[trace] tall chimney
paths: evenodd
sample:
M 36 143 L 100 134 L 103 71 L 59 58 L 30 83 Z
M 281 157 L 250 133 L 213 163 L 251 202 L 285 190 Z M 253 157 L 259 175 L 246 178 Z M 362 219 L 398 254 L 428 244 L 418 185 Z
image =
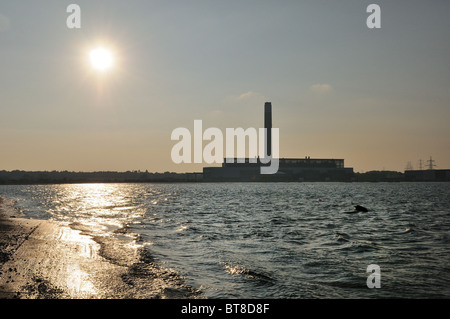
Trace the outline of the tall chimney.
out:
M 264 127 L 266 132 L 265 141 L 266 141 L 265 148 L 265 155 L 269 156 L 270 158 L 271 154 L 271 150 L 272 142 L 271 136 L 272 122 L 272 107 L 271 102 L 267 102 L 265 103 L 264 112 Z

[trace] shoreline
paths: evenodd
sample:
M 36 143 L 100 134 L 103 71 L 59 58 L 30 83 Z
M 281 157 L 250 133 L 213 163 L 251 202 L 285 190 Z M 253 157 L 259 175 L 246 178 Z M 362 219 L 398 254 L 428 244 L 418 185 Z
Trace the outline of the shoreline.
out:
M 134 243 L 128 243 L 104 234 L 96 233 L 88 227 L 80 224 L 63 225 L 56 222 L 44 220 L 27 219 L 14 209 L 14 202 L 0 197 L 0 299 L 164 299 L 179 299 L 202 298 L 201 294 L 185 284 L 183 278 L 172 270 L 161 267 L 144 248 Z

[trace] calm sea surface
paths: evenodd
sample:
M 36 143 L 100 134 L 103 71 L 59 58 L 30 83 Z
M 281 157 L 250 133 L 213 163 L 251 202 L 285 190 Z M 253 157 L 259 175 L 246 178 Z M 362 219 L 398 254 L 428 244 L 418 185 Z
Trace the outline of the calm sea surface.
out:
M 101 232 L 127 240 L 138 238 L 136 243 L 145 246 L 162 266 L 174 269 L 192 286 L 211 298 L 450 298 L 450 183 L 242 183 L 220 184 L 89 184 L 37 186 L 0 186 L 0 195 L 16 200 L 16 207 L 31 218 L 55 220 L 68 223 L 77 222 L 89 225 Z M 381 270 L 381 289 L 367 288 L 367 265 L 377 264 Z M 348 214 L 356 203 L 366 207 L 371 211 Z M 126 233 L 117 234 L 117 229 L 127 229 Z

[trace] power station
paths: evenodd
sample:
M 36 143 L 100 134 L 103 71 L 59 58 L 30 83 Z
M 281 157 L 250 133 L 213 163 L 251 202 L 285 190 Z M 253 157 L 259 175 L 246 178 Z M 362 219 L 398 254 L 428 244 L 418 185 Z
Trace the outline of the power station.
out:
M 258 181 L 352 181 L 354 178 L 353 168 L 348 168 L 344 167 L 344 159 L 311 159 L 309 156 L 304 158 L 278 158 L 279 164 L 278 172 L 274 174 L 261 174 L 260 170 L 261 166 L 267 166 L 264 161 L 246 158 L 239 161 L 235 159 L 232 161 L 224 159 L 223 163 L 221 167 L 203 167 L 203 180 L 212 182 L 225 181 L 237 181 L 241 182 Z M 272 153 L 272 106 L 271 102 L 266 102 L 264 106 L 265 149 L 265 154 L 270 157 Z

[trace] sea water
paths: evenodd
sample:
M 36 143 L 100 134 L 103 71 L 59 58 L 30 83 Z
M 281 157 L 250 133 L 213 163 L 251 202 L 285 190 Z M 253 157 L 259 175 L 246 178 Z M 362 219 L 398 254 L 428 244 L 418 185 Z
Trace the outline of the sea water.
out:
M 15 200 L 16 208 L 31 218 L 55 220 L 64 223 L 82 223 L 107 236 L 115 236 L 146 248 L 159 264 L 174 270 L 192 287 L 208 298 L 450 298 L 450 183 L 193 183 L 181 184 L 85 184 L 0 186 L 0 195 Z M 380 270 L 380 288 L 368 288 L 367 281 L 371 273 L 366 271 L 369 265 L 378 265 Z M 370 212 L 352 212 L 355 204 L 365 206 Z

